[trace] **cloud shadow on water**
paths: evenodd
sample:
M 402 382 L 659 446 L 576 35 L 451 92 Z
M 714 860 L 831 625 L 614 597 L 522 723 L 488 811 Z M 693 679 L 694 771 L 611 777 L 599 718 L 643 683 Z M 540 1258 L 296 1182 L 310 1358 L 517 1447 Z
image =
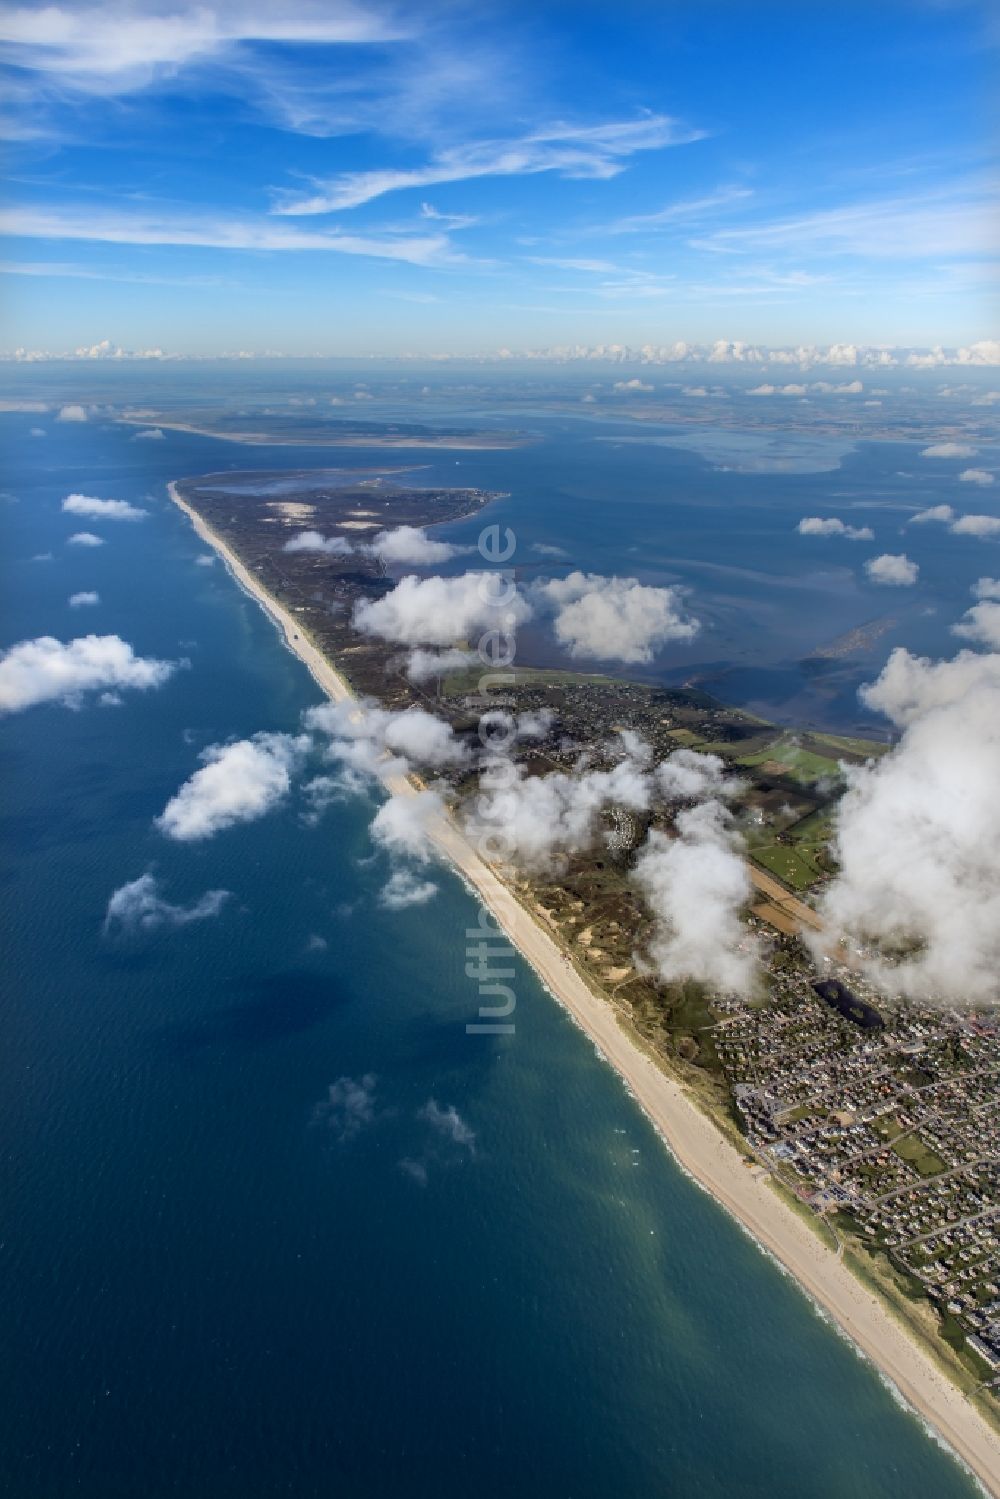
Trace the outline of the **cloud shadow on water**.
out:
M 244 996 L 239 1001 L 203 1017 L 168 1028 L 168 1044 L 177 1055 L 189 1055 L 213 1049 L 247 1050 L 265 1046 L 320 1027 L 348 998 L 328 975 L 286 971 L 261 977 L 245 977 L 233 980 L 230 987 Z

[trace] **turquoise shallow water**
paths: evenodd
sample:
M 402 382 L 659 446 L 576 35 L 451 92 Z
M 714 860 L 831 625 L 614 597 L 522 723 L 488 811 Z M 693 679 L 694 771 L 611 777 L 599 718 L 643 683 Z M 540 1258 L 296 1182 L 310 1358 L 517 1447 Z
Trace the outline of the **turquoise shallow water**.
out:
M 464 933 L 477 907 L 450 875 L 431 906 L 393 915 L 375 902 L 387 868 L 366 835 L 371 805 L 346 803 L 309 828 L 299 804 L 198 846 L 169 844 L 151 824 L 206 744 L 264 729 L 291 730 L 318 692 L 263 617 L 219 569 L 196 566 L 202 548 L 162 490 L 165 477 L 228 464 L 288 463 L 287 452 L 243 451 L 190 436 L 143 444 L 100 422 L 70 427 L 19 416 L 2 418 L 8 439 L 3 645 L 43 633 L 118 632 L 142 653 L 191 661 L 158 693 L 129 693 L 120 707 L 36 708 L 0 724 L 4 846 L 0 885 L 6 938 L 0 1123 L 4 1148 L 0 1490 L 19 1499 L 303 1496 L 604 1495 L 856 1499 L 970 1496 L 973 1484 L 767 1259 L 674 1165 L 614 1077 L 521 963 L 514 1037 L 467 1037 L 478 999 L 464 972 Z M 188 902 L 210 887 L 234 892 L 218 919 L 123 944 L 101 936 L 110 891 L 152 868 L 170 900 Z M 57 507 L 70 489 L 135 500 L 152 511 L 142 525 L 101 526 L 103 549 L 66 548 L 72 525 Z M 323 1104 L 337 1079 L 373 1075 L 370 1117 L 353 1135 Z M 474 1149 L 435 1130 L 425 1113 L 432 1098 L 474 1132 Z M 102 604 L 84 615 L 67 607 L 70 592 L 96 588 Z

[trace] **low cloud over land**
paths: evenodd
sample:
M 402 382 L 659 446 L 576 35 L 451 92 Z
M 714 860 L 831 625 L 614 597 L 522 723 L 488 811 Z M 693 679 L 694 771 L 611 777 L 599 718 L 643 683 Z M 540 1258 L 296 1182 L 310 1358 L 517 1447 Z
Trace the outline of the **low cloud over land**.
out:
M 391 530 L 378 532 L 371 544 L 371 550 L 389 564 L 422 566 L 435 564 L 446 561 L 460 554 L 464 549 L 451 544 L 431 539 L 422 528 L 403 525 Z
M 741 919 L 741 910 L 752 893 L 743 841 L 730 825 L 729 812 L 720 801 L 707 800 L 677 814 L 674 839 L 654 829 L 636 861 L 634 877 L 654 915 L 655 927 L 648 954 L 658 976 L 665 981 L 693 978 L 723 991 L 746 993 L 752 988 L 756 958 L 753 941 Z
M 341 747 L 344 743 L 369 743 L 377 753 L 386 752 L 421 766 L 437 768 L 466 763 L 470 753 L 445 720 L 419 707 L 393 711 L 363 700 L 358 702 L 326 703 L 308 711 L 305 717 L 305 726 L 329 736 L 328 750 L 332 759 L 346 758 Z
M 952 660 L 935 663 L 895 649 L 880 677 L 861 694 L 868 706 L 884 714 L 902 733 L 892 752 L 864 767 L 844 768 L 848 786 L 835 818 L 834 846 L 840 871 L 824 894 L 820 909 L 832 930 L 868 947 L 865 965 L 879 984 L 914 996 L 963 1004 L 996 1000 L 1000 991 L 1000 803 L 996 793 L 1000 768 L 1000 655 L 963 651 Z
M 346 538 L 336 535 L 325 537 L 317 530 L 304 530 L 288 540 L 282 550 L 291 553 L 302 551 L 324 553 L 330 555 L 350 555 L 353 549 Z
M 482 632 L 494 628 L 506 632 L 527 620 L 532 612 L 525 599 L 498 575 L 481 572 L 469 572 L 453 578 L 434 577 L 423 579 L 407 574 L 388 594 L 378 599 L 361 601 L 354 610 L 354 624 L 362 632 L 410 646 L 449 646 L 458 640 L 471 640 Z
M 555 611 L 554 632 L 571 656 L 642 664 L 651 660 L 657 650 L 670 641 L 690 641 L 699 630 L 699 621 L 684 614 L 681 595 L 676 588 L 645 586 L 634 578 L 607 577 L 576 571 L 563 578 L 536 585 L 534 593 Z
M 406 674 L 411 681 L 419 684 L 443 675 L 469 670 L 473 664 L 480 661 L 479 653 L 454 648 L 438 651 L 416 648 L 410 652 L 406 665 Z

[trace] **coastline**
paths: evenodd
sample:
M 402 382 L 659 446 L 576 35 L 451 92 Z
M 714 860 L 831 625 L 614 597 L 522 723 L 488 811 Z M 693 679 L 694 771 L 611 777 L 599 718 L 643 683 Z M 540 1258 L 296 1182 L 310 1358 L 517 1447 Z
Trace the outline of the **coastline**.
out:
M 305 438 L 298 436 L 271 436 L 258 433 L 224 433 L 186 423 L 122 415 L 114 418 L 119 423 L 141 427 L 155 426 L 166 430 L 183 432 L 246 446 L 328 447 L 401 448 L 411 448 L 478 451 L 508 450 L 528 445 L 533 439 L 529 436 L 485 441 L 486 435 L 474 434 L 470 437 L 420 436 L 399 436 L 364 434 L 354 436 L 334 435 Z
M 710 1194 L 798 1284 L 978 1480 L 988 1494 L 1000 1499 L 1000 1435 L 877 1298 L 773 1189 L 767 1177 L 746 1164 L 744 1157 L 693 1101 L 683 1087 L 664 1072 L 620 1024 L 613 1009 L 570 964 L 554 938 L 529 913 L 501 877 L 482 860 L 455 824 L 443 818 L 430 832 L 439 851 L 472 888 L 543 983 L 623 1081 L 682 1169 Z M 351 687 L 302 631 L 300 625 L 169 483 L 169 497 L 187 515 L 197 535 L 221 557 L 232 577 L 261 606 L 326 696 L 341 703 L 354 697 Z M 413 794 L 416 788 L 404 777 L 393 777 L 385 782 L 393 794 Z

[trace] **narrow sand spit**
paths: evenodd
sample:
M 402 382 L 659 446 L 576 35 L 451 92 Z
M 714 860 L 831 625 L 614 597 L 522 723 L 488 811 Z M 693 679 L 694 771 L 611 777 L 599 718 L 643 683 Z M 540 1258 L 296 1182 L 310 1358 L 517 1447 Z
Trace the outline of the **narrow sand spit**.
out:
M 706 1190 L 793 1276 L 803 1290 L 825 1311 L 940 1438 L 962 1459 L 992 1497 L 1000 1499 L 1000 1436 L 906 1330 L 769 1185 L 765 1176 L 748 1168 L 740 1154 L 697 1107 L 683 1088 L 663 1073 L 622 1028 L 609 1004 L 592 991 L 553 939 L 524 908 L 498 874 L 482 860 L 458 827 L 444 818 L 430 830 L 437 848 L 469 883 L 539 977 L 621 1077 L 680 1165 Z M 335 702 L 351 700 L 351 688 L 302 632 L 301 627 L 169 484 L 170 497 L 188 515 L 197 534 L 222 557 L 235 580 L 258 601 L 325 694 Z M 416 789 L 406 778 L 394 777 L 385 782 L 393 795 L 415 794 Z

